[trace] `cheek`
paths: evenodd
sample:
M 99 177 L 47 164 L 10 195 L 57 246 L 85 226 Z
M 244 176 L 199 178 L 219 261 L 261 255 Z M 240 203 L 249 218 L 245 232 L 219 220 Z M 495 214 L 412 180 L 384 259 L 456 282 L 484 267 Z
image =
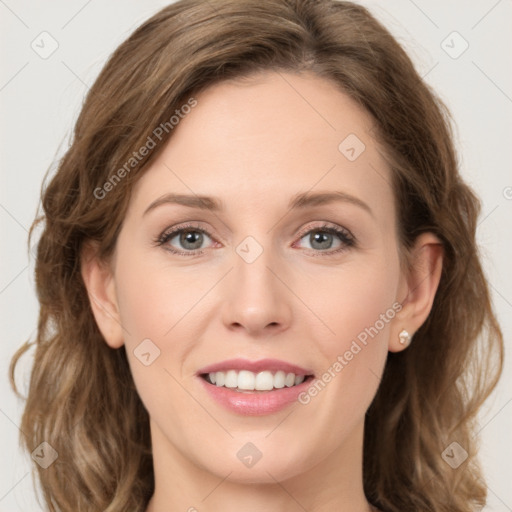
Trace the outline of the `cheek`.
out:
M 126 250 L 116 263 L 116 292 L 126 351 L 136 385 L 144 402 L 146 395 L 158 394 L 173 384 L 167 371 L 180 378 L 180 362 L 184 357 L 185 345 L 176 341 L 176 336 L 194 305 L 201 296 L 203 287 L 188 276 L 181 272 L 173 272 L 143 255 L 131 254 Z M 192 287 L 189 282 L 195 282 Z
M 124 330 L 125 346 L 131 371 L 139 396 L 150 415 L 158 424 L 164 425 L 170 436 L 181 436 L 184 431 L 192 431 L 187 421 L 197 426 L 204 424 L 204 412 L 193 400 L 180 382 L 183 382 L 182 363 L 193 345 L 190 340 L 195 334 L 188 329 L 184 332 L 189 319 L 197 320 L 197 312 L 195 306 L 212 284 L 195 280 L 191 272 L 163 268 L 156 263 L 151 264 L 148 259 L 131 257 L 126 257 L 116 265 L 117 290 L 119 310 Z
M 391 322 L 397 312 L 396 296 L 398 277 L 398 263 L 390 264 L 390 260 L 373 259 L 371 263 L 355 260 L 348 265 L 321 271 L 324 276 L 317 276 L 314 286 L 305 282 L 301 293 L 311 310 L 322 322 L 326 328 L 317 339 L 317 344 L 323 355 L 332 360 L 342 351 L 348 350 L 353 339 L 370 348 L 369 340 L 383 339 L 387 336 Z
M 347 425 L 347 411 L 352 411 L 350 416 L 354 421 L 363 416 L 377 389 L 388 352 L 390 328 L 401 306 L 396 300 L 396 292 L 399 273 L 398 259 L 374 258 L 371 264 L 356 259 L 349 265 L 331 270 L 327 279 L 318 280 L 313 293 L 309 291 L 308 304 L 328 328 L 314 338 L 322 373 L 317 375 L 318 385 L 310 388 L 301 403 L 306 404 L 310 403 L 314 410 L 322 403 L 320 415 L 322 421 L 332 425 Z
M 139 343 L 143 338 L 151 338 L 158 344 L 172 336 L 172 331 L 191 313 L 195 311 L 196 307 L 211 286 L 210 280 L 204 279 L 198 279 L 191 268 L 182 268 L 178 270 L 163 266 L 161 262 L 152 263 L 147 260 L 141 263 L 126 258 L 117 268 L 117 291 L 119 308 L 122 321 L 125 328 L 125 342 L 131 345 Z M 214 275 L 209 279 L 214 283 Z

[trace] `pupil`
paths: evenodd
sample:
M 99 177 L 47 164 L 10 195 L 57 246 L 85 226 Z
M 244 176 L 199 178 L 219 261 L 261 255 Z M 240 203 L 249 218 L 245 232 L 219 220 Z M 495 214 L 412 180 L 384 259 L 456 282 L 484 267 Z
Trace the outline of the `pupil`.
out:
M 180 242 L 182 243 L 184 247 L 191 249 L 195 249 L 199 248 L 202 244 L 203 234 L 196 231 L 190 231 L 182 233 Z M 186 244 L 191 244 L 191 246 Z
M 317 233 L 313 235 L 313 239 L 311 245 L 314 248 L 323 249 L 327 249 L 330 247 L 332 240 L 332 234 L 323 232 L 317 232 Z M 314 245 L 317 244 L 316 246 Z

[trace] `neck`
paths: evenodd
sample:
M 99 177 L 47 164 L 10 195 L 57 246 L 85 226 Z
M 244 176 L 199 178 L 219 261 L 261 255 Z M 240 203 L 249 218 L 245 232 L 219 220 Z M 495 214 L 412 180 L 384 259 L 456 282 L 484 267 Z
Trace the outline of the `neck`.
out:
M 242 481 L 232 477 L 235 473 L 229 470 L 222 474 L 217 474 L 194 462 L 168 440 L 157 426 L 151 423 L 151 432 L 154 451 L 155 492 L 145 512 L 168 512 L 173 509 L 191 512 L 238 512 L 242 510 L 249 512 L 258 512 L 262 510 L 271 510 L 275 512 L 333 512 L 370 512 L 374 510 L 368 503 L 363 491 L 362 476 L 363 425 L 358 426 L 342 445 L 318 463 L 293 476 L 282 479 L 271 474 L 260 466 L 261 473 L 265 476 L 256 480 Z

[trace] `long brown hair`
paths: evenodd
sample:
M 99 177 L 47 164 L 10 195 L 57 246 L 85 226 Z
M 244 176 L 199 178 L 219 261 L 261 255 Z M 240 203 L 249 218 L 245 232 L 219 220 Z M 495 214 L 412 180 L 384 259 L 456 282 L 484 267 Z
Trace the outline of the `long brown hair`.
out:
M 113 53 L 89 92 L 75 127 L 72 143 L 42 191 L 42 213 L 31 227 L 41 224 L 44 228 L 38 244 L 35 274 L 40 313 L 35 341 L 25 343 L 12 358 L 10 376 L 15 392 L 14 369 L 21 355 L 35 345 L 35 359 L 21 427 L 24 446 L 30 451 L 46 440 L 58 453 L 58 458 L 47 470 L 36 465 L 45 501 L 50 511 L 144 511 L 154 489 L 148 414 L 136 392 L 124 349 L 109 349 L 96 326 L 80 271 L 80 256 L 85 240 L 97 240 L 103 259 L 112 254 L 134 184 L 172 134 L 170 118 L 200 91 L 217 82 L 266 70 L 310 71 L 333 82 L 374 117 L 377 136 L 391 165 L 399 220 L 400 244 L 404 254 L 421 232 L 434 232 L 444 244 L 443 273 L 431 313 L 406 351 L 389 354 L 379 390 L 367 413 L 364 444 L 364 488 L 369 501 L 388 512 L 472 512 L 485 503 L 486 490 L 476 458 L 475 421 L 477 412 L 498 381 L 503 365 L 503 340 L 492 307 L 475 240 L 476 223 L 481 204 L 459 174 L 447 110 L 414 69 L 410 59 L 388 31 L 361 6 L 348 2 L 327 0 L 181 0 L 165 8 L 143 24 Z M 443 460 L 443 451 L 456 441 L 470 457 L 456 470 Z M 146 144 L 156 128 L 163 125 L 156 147 L 126 167 L 134 152 Z

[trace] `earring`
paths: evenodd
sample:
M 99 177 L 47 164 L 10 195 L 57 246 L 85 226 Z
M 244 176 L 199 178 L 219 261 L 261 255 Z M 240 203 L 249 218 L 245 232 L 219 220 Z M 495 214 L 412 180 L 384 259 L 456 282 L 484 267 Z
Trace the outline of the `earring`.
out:
M 403 329 L 399 334 L 399 340 L 401 344 L 406 346 L 406 347 L 410 344 L 411 340 L 411 336 L 408 332 L 407 330 Z

